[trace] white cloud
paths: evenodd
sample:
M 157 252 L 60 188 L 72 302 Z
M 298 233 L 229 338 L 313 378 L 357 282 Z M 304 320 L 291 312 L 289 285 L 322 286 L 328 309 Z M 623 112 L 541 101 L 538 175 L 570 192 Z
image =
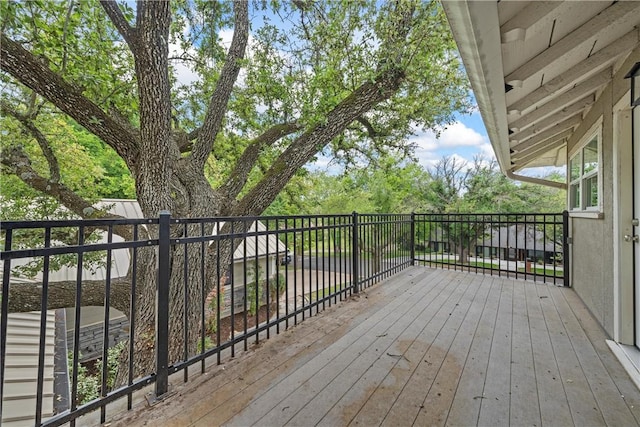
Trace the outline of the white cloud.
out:
M 478 148 L 480 148 L 480 152 L 483 156 L 489 160 L 496 160 L 496 158 L 494 150 L 491 144 L 487 142 L 488 143 L 484 143 Z
M 306 169 L 312 172 L 325 172 L 331 175 L 337 175 L 344 172 L 344 168 L 340 165 L 335 162 L 332 157 L 323 155 L 324 154 L 318 154 L 315 160 L 308 162 L 305 166 Z
M 434 131 L 429 130 L 425 132 L 420 132 L 410 140 L 417 144 L 418 149 L 428 151 L 433 151 L 445 148 L 468 147 L 478 147 L 488 143 L 487 137 L 482 135 L 473 129 L 460 122 L 457 122 L 445 128 L 441 131 L 438 137 Z
M 200 80 L 200 76 L 190 67 L 184 62 L 178 62 L 173 64 L 174 71 L 178 82 L 182 85 L 189 85 L 194 82 Z
M 188 85 L 202 78 L 194 71 L 192 61 L 173 60 L 171 63 L 174 69 L 177 80 L 180 84 Z M 197 53 L 193 47 L 189 47 L 186 51 L 182 49 L 178 41 L 174 40 L 169 43 L 169 57 L 181 57 L 184 53 L 186 57 L 196 57 Z M 231 44 L 233 37 L 234 29 L 224 29 L 219 32 L 220 43 L 227 51 Z M 236 84 L 244 85 L 246 77 L 246 70 L 241 69 Z M 245 55 L 251 55 L 251 50 L 254 39 L 250 34 Z M 189 30 L 188 26 L 184 31 L 186 35 Z
M 221 29 L 218 35 L 221 41 L 222 46 L 224 46 L 227 51 L 231 44 L 234 32 L 233 28 L 228 29 Z
M 193 64 L 189 61 L 188 61 L 174 59 L 169 61 L 173 69 L 178 83 L 182 85 L 189 85 L 194 82 L 200 80 L 200 76 L 193 70 L 192 66 Z M 186 51 L 180 46 L 180 42 L 175 39 L 170 40 L 168 48 L 169 50 L 169 58 L 178 58 L 183 56 L 190 57 L 196 57 L 196 51 L 191 47 L 187 48 Z M 186 36 L 190 30 L 188 24 L 183 31 Z
M 434 131 L 419 132 L 409 140 L 415 144 L 415 155 L 420 163 L 425 167 L 430 168 L 444 156 L 455 158 L 466 164 L 472 164 L 475 155 L 480 154 L 489 160 L 495 159 L 493 150 L 486 136 L 467 126 L 461 122 L 457 122 L 441 130 L 439 137 Z

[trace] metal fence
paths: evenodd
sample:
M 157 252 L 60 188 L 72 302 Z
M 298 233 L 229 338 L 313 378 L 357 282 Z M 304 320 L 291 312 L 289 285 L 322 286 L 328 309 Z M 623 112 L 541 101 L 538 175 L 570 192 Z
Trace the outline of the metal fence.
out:
M 83 423 L 82 416 L 98 411 L 103 423 L 112 402 L 124 402 L 130 410 L 134 392 L 153 385 L 150 401 L 168 395 L 170 375 L 180 372 L 185 383 L 193 369 L 205 372 L 205 360 L 219 363 L 253 341 L 258 342 L 414 264 L 557 283 L 568 284 L 566 248 L 568 215 L 564 214 L 367 214 L 180 219 L 165 213 L 154 219 L 81 220 L 1 223 L 2 294 L 0 324 L 0 422 L 18 421 L 48 426 Z M 141 301 L 155 301 L 155 310 L 140 310 Z
M 568 212 L 563 213 L 527 214 L 415 214 L 415 264 L 472 272 L 560 284 L 569 286 L 568 263 Z
M 367 214 L 189 219 L 172 218 L 167 212 L 154 219 L 81 220 L 75 221 L 4 222 L 0 225 L 2 244 L 2 294 L 0 324 L 0 421 L 8 424 L 11 420 L 49 426 L 84 422 L 79 417 L 99 410 L 101 423 L 106 419 L 107 404 L 125 400 L 128 409 L 132 407 L 133 393 L 153 384 L 152 399 L 161 399 L 169 390 L 169 376 L 180 371 L 187 382 L 191 366 L 199 364 L 203 373 L 206 359 L 220 363 L 224 354 L 233 356 L 238 349 L 265 338 L 307 318 L 412 264 L 412 215 Z M 140 313 L 140 301 L 155 299 L 154 313 Z M 98 348 L 98 360 L 86 360 L 87 347 Z M 38 320 L 29 324 L 21 313 L 28 312 Z M 134 339 L 118 340 L 124 330 Z M 102 333 L 94 334 L 97 323 Z M 24 409 L 32 416 L 25 418 Z

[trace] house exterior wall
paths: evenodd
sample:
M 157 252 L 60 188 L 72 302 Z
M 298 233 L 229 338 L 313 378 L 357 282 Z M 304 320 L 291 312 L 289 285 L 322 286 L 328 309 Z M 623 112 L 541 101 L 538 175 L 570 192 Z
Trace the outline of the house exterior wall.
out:
M 614 186 L 614 141 L 614 105 L 629 91 L 629 81 L 623 77 L 635 62 L 640 61 L 640 48 L 636 48 L 618 68 L 610 84 L 603 90 L 598 99 L 568 142 L 567 162 L 587 132 L 602 119 L 601 163 L 599 177 L 602 181 L 600 198 L 602 206 L 601 216 L 595 217 L 583 217 L 570 213 L 570 235 L 572 239 L 571 251 L 571 285 L 610 336 L 614 336 L 614 237 Z
M 233 266 L 233 270 L 234 298 L 233 302 L 234 308 L 234 313 L 241 313 L 244 309 L 244 303 L 245 293 L 244 288 L 245 282 L 244 277 L 245 263 L 237 259 Z M 258 258 L 258 270 L 261 278 L 265 278 L 268 271 L 271 281 L 278 272 L 278 268 L 275 255 L 268 257 L 262 257 Z M 228 317 L 231 313 L 231 298 L 230 285 L 225 285 L 223 292 L 223 309 L 221 312 L 221 317 Z M 255 269 L 255 259 L 249 259 L 246 264 L 247 276 L 247 283 L 250 283 Z

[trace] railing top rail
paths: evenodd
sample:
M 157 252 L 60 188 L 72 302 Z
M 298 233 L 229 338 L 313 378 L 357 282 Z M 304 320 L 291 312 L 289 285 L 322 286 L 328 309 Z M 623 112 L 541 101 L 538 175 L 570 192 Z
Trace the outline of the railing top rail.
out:
M 91 219 L 52 220 L 34 221 L 4 221 L 0 222 L 0 230 L 5 230 L 47 228 L 78 227 L 102 227 L 124 225 L 141 225 L 158 224 L 159 219 L 157 218 L 113 218 Z
M 158 217 L 152 218 L 111 218 L 89 219 L 49 220 L 40 220 L 36 221 L 26 220 L 10 220 L 0 222 L 0 230 L 69 227 L 92 227 L 124 225 L 141 225 L 158 224 Z M 193 218 L 187 218 L 171 217 L 171 224 L 217 223 L 231 221 L 242 222 L 296 220 L 331 218 L 342 219 L 350 219 L 353 214 L 348 212 L 341 214 L 286 215 L 260 216 L 228 216 Z M 438 217 L 473 216 L 481 217 L 498 216 L 519 217 L 546 216 L 562 216 L 563 212 L 527 212 L 505 213 L 483 213 L 479 212 L 459 213 L 428 213 L 417 212 L 413 213 L 357 213 L 362 217 L 395 218 L 408 218 L 412 215 L 421 217 L 428 216 Z
M 422 213 L 416 212 L 415 215 L 426 216 L 555 216 L 562 216 L 564 212 L 530 212 L 500 213 L 490 213 L 474 212 L 464 213 L 460 212 L 456 213 Z

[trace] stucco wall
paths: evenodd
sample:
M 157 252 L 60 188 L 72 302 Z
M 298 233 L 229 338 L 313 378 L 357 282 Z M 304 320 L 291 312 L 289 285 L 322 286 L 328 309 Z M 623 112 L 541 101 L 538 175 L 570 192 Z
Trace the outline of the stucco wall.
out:
M 598 99 L 568 143 L 568 154 L 572 155 L 574 150 L 594 124 L 602 119 L 602 141 L 601 145 L 602 159 L 599 176 L 602 181 L 601 193 L 602 207 L 602 214 L 600 218 L 585 218 L 570 216 L 570 234 L 572 238 L 571 253 L 571 282 L 574 289 L 611 337 L 614 333 L 614 225 L 613 196 L 614 192 L 613 137 L 613 106 L 628 92 L 630 82 L 623 77 L 634 63 L 640 60 L 640 49 L 636 49 L 618 68 L 610 84 L 603 90 Z

